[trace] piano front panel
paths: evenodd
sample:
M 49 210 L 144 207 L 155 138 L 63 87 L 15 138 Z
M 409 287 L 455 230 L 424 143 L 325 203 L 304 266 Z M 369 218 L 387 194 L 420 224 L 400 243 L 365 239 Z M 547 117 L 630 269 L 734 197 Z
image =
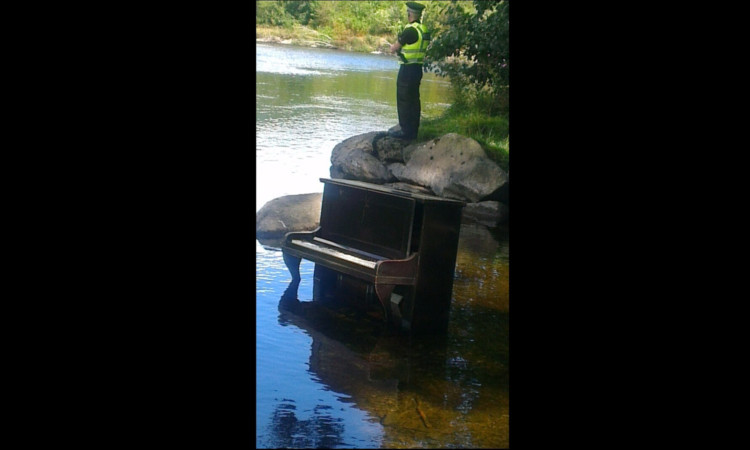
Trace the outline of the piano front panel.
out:
M 390 259 L 402 259 L 409 255 L 415 206 L 415 201 L 409 198 L 399 197 L 355 187 L 326 184 L 324 192 L 320 223 L 321 227 L 320 237 Z

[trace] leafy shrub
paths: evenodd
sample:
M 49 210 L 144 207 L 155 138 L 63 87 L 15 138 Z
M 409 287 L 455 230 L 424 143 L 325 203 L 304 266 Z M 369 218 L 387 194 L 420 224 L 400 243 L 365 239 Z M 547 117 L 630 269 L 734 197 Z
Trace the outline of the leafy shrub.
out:
M 285 2 L 273 1 L 258 1 L 256 4 L 256 24 L 265 24 L 274 26 L 291 27 L 296 21 L 292 16 L 287 13 L 284 6 Z
M 507 87 L 509 83 L 509 27 L 508 2 L 474 0 L 471 8 L 465 7 L 467 2 L 452 1 L 441 6 L 438 11 L 440 18 L 436 23 L 435 36 L 427 53 L 426 67 L 440 75 L 450 77 L 458 90 L 462 91 L 470 87 L 489 96 L 496 103 L 507 106 Z

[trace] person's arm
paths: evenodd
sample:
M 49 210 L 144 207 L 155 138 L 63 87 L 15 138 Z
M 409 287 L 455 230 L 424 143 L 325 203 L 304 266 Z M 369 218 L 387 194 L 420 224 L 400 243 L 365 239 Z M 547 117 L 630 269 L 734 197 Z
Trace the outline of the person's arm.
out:
M 392 44 L 390 49 L 391 53 L 396 53 L 401 50 L 402 46 L 405 45 L 412 44 L 418 41 L 419 37 L 417 32 L 414 28 L 410 27 L 404 30 L 398 37 L 398 41 L 394 44 Z

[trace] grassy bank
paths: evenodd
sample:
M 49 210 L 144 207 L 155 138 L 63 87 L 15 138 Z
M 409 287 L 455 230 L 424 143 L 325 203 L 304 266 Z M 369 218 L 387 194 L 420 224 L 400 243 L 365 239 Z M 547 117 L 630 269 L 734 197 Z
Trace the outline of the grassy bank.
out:
M 490 116 L 473 106 L 452 105 L 440 117 L 433 119 L 426 119 L 421 121 L 418 138 L 420 142 L 436 138 L 448 133 L 456 133 L 474 139 L 483 147 L 489 158 L 495 162 L 505 171 L 509 171 L 509 138 L 508 119 L 503 116 Z

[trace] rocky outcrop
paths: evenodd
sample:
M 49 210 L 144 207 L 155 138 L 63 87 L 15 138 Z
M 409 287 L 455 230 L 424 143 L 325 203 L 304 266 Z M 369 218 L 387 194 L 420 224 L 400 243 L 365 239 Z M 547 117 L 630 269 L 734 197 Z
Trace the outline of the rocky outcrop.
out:
M 472 139 L 453 133 L 423 143 L 407 145 L 402 140 L 389 137 L 385 132 L 371 132 L 352 137 L 336 145 L 332 151 L 330 175 L 334 178 L 358 180 L 378 184 L 398 182 L 427 188 L 434 195 L 473 203 L 490 200 L 500 200 L 508 181 L 508 175 L 488 157 L 478 142 Z
M 332 150 L 330 178 L 348 179 L 386 185 L 405 191 L 461 200 L 467 203 L 463 211 L 464 220 L 494 227 L 507 222 L 509 217 L 508 198 L 509 175 L 487 157 L 483 149 L 475 140 L 453 133 L 423 143 L 413 144 L 388 136 L 386 132 L 375 131 L 351 137 L 337 144 Z M 269 202 L 256 213 L 256 235 L 261 243 L 268 242 L 277 243 L 288 231 L 308 231 L 318 227 L 322 197 L 322 193 L 282 196 Z
M 403 152 L 404 164 L 395 163 L 388 166 L 391 172 L 399 181 L 429 187 L 437 196 L 461 200 L 472 203 L 497 199 L 501 189 L 508 181 L 508 176 L 500 167 L 487 157 L 480 145 L 474 140 L 454 133 L 450 133 L 436 139 L 405 148 Z

